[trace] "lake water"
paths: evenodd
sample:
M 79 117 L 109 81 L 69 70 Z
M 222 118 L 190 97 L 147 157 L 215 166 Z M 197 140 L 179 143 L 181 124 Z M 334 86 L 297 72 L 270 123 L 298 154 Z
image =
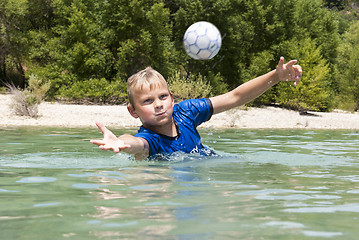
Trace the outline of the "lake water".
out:
M 127 156 L 102 151 L 88 141 L 92 138 L 100 138 L 100 132 L 96 129 L 13 128 L 0 130 L 0 239 L 142 239 L 329 239 L 359 239 L 359 131 L 257 130 L 201 130 L 203 142 L 218 152 L 221 156 L 213 157 L 179 154 L 167 161 L 150 161 L 136 162 Z M 114 130 L 117 135 L 125 132 Z

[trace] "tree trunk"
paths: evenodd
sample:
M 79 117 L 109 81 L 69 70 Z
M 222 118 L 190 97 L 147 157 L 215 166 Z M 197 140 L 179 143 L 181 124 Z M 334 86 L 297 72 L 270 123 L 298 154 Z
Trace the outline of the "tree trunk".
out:
M 19 62 L 17 65 L 17 69 L 20 74 L 19 82 L 19 86 L 21 89 L 25 89 L 25 75 L 24 70 L 21 63 Z

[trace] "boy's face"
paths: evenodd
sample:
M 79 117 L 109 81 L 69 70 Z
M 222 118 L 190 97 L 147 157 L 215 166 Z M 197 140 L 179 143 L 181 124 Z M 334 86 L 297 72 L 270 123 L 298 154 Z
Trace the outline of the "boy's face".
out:
M 151 129 L 162 126 L 167 124 L 172 123 L 172 116 L 174 103 L 172 93 L 171 95 L 167 87 L 163 82 L 151 90 L 149 86 L 145 85 L 142 89 L 137 88 L 132 90 L 133 101 L 133 105 L 129 104 L 128 109 L 131 115 L 136 118 L 140 118 L 141 121 L 144 127 Z

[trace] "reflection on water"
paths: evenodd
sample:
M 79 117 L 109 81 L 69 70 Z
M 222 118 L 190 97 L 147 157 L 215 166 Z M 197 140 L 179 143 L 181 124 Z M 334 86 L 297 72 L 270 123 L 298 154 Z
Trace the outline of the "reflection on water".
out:
M 313 238 L 356 239 L 359 233 L 356 226 L 359 222 L 359 160 L 358 156 L 359 142 L 359 133 L 355 131 L 229 130 L 202 130 L 203 142 L 218 152 L 220 156 L 206 157 L 195 155 L 176 154 L 168 161 L 150 161 L 136 162 L 127 155 L 100 151 L 87 141 L 94 136 L 100 137 L 96 129 L 67 129 L 21 128 L 0 131 L 0 239 L 57 239 L 61 238 L 84 239 L 152 238 L 175 239 L 304 239 Z

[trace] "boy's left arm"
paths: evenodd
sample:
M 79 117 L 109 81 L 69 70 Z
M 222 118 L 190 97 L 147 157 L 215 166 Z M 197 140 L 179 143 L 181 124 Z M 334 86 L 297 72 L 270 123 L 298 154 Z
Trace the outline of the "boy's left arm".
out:
M 302 70 L 300 66 L 294 64 L 298 61 L 292 60 L 285 64 L 284 63 L 284 59 L 285 58 L 281 57 L 278 64 L 276 69 L 263 75 L 249 81 L 239 86 L 233 90 L 227 93 L 217 96 L 210 98 L 213 106 L 213 114 L 219 113 L 247 103 L 253 100 L 258 97 L 270 88 L 276 84 L 281 81 L 295 81 L 294 85 L 297 85 L 300 79 L 302 74 Z
M 146 159 L 149 155 L 149 147 L 148 142 L 144 139 L 140 137 L 135 137 L 128 134 L 124 134 L 119 137 L 117 137 L 101 123 L 97 121 L 96 126 L 100 129 L 102 133 L 104 138 L 100 140 L 91 140 L 90 142 L 98 146 L 103 150 L 111 150 L 117 153 L 121 151 L 130 154 L 134 156 L 136 160 L 141 160 Z

